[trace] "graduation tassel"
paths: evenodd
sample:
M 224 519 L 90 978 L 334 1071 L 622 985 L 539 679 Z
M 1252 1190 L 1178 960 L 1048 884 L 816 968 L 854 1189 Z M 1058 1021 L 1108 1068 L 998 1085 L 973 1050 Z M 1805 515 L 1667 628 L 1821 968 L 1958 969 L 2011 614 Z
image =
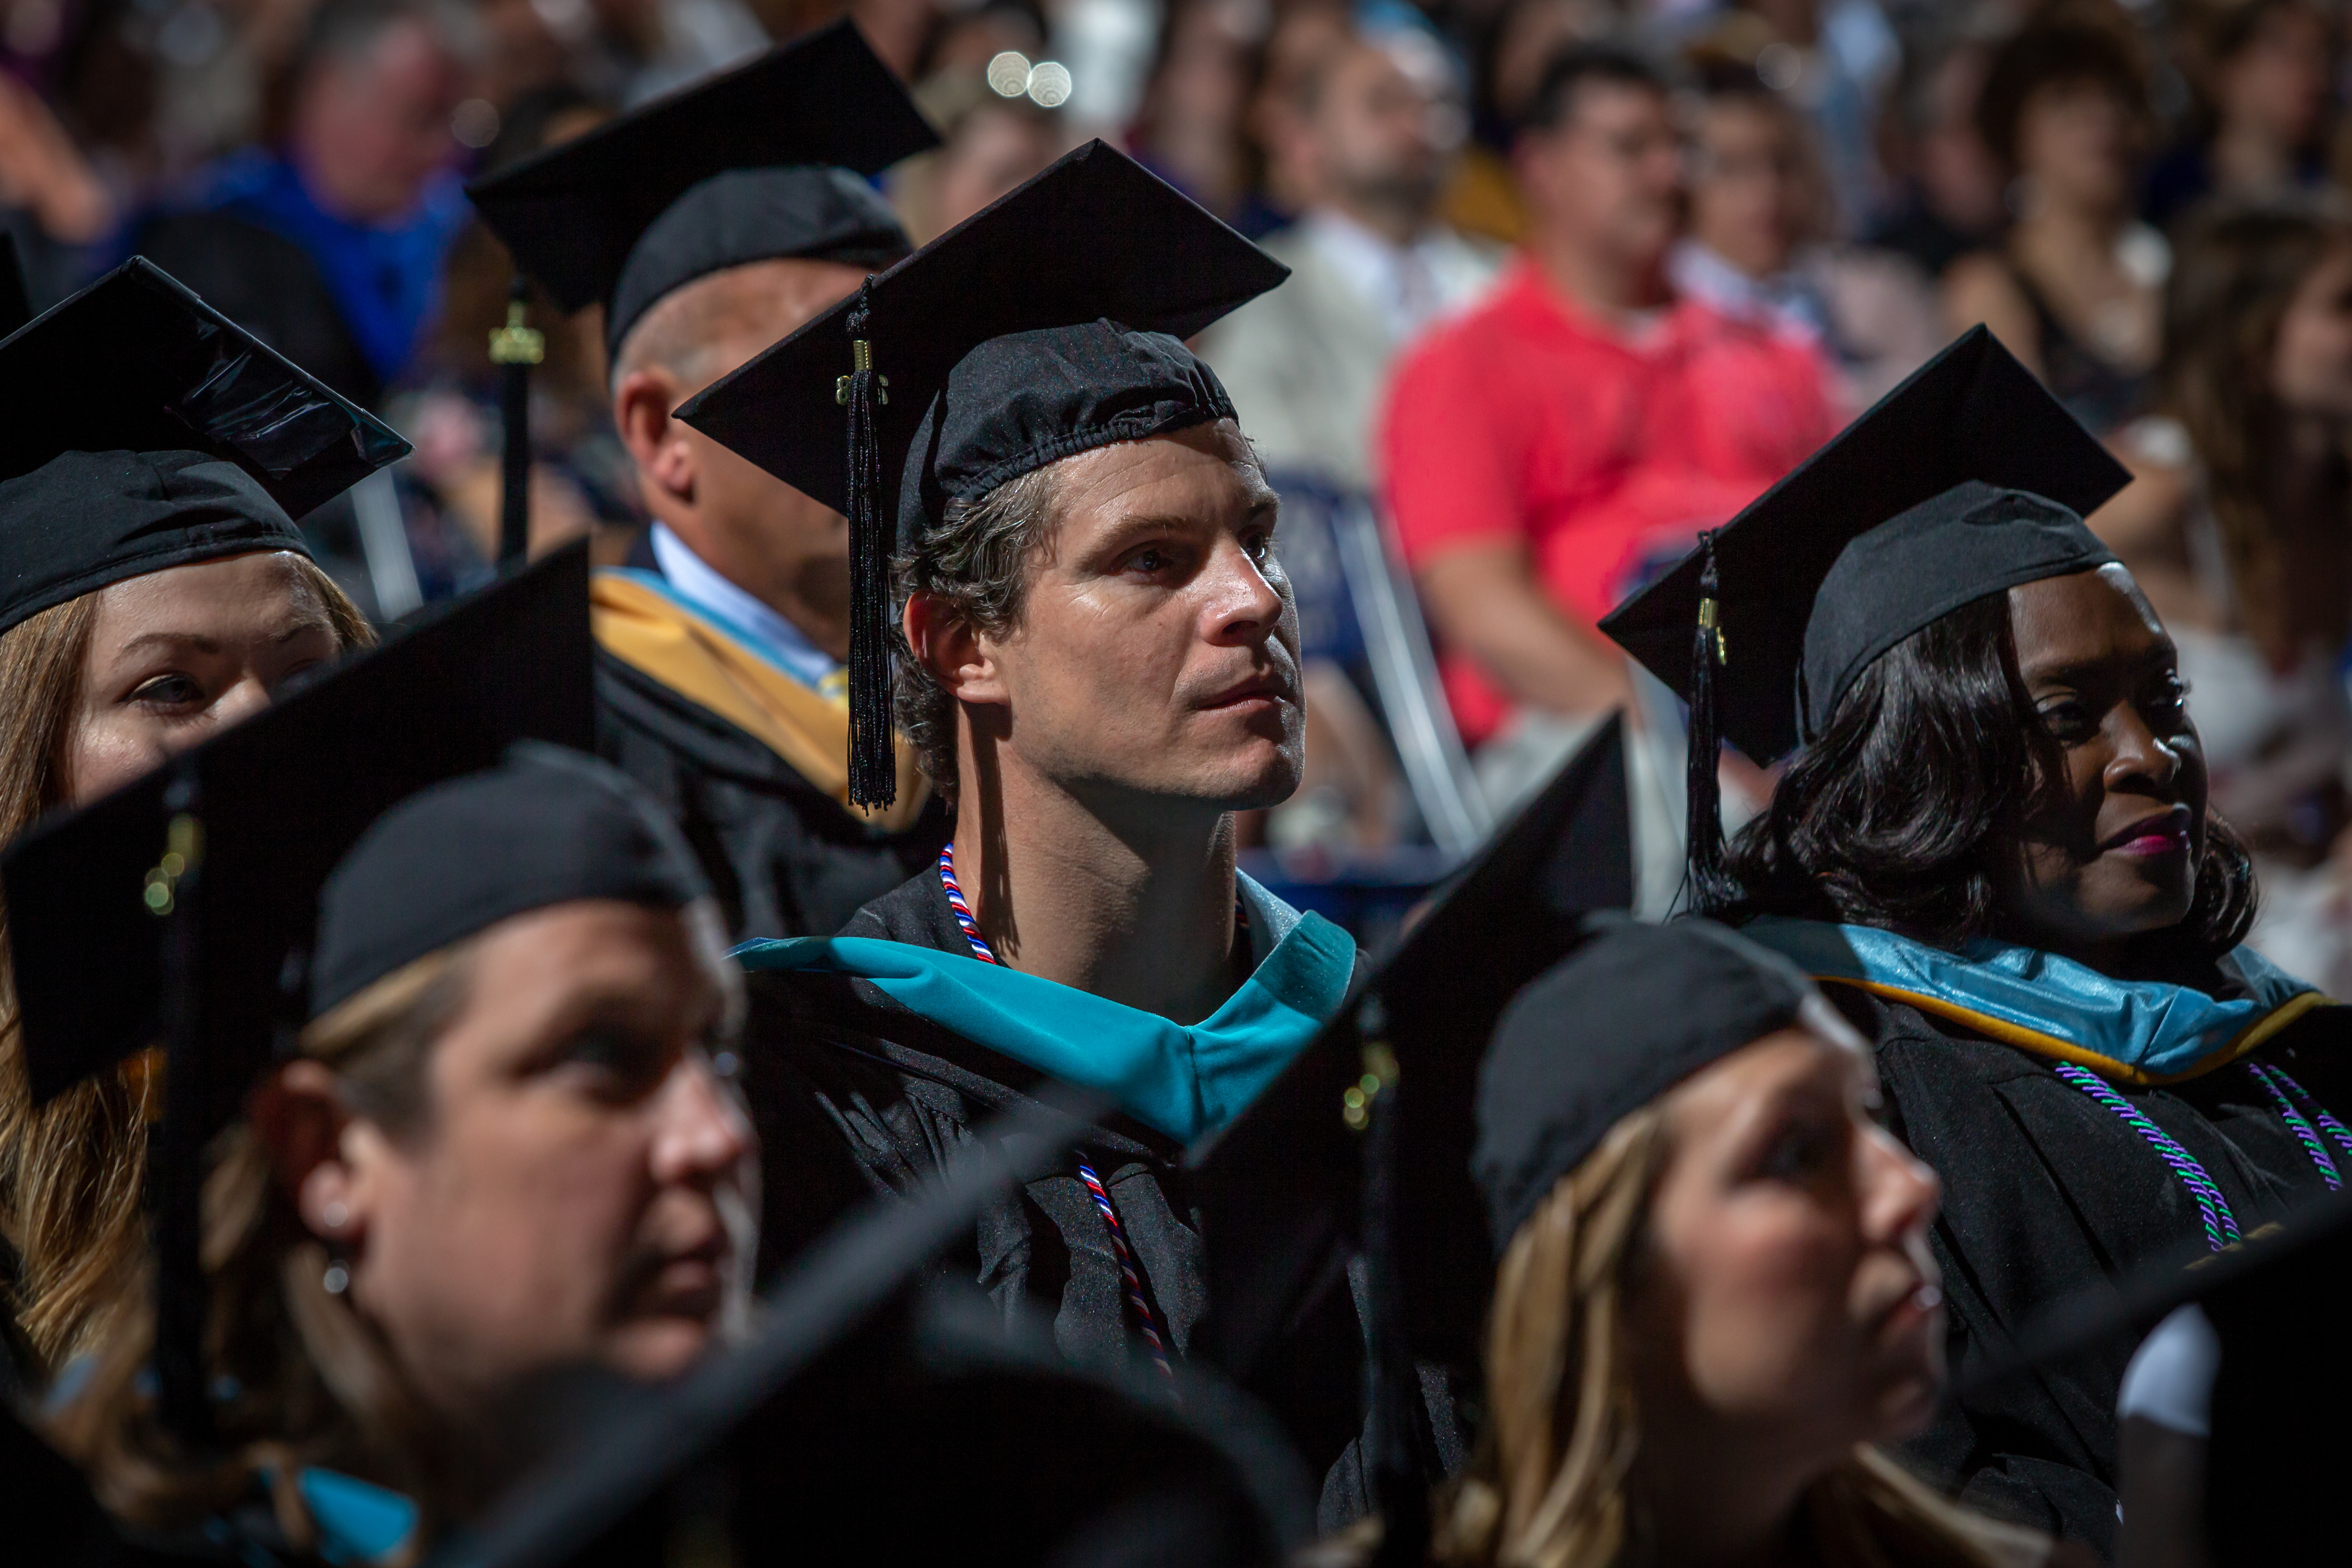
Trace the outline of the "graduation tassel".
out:
M 511 280 L 506 324 L 489 334 L 489 358 L 499 369 L 501 411 L 504 444 L 501 465 L 502 494 L 498 563 L 502 570 L 520 563 L 527 554 L 529 537 L 529 483 L 531 457 L 530 428 L 530 371 L 544 358 L 544 336 L 526 324 L 527 281 L 519 272 Z
M 196 910 L 204 850 L 201 792 L 194 763 L 184 756 L 164 795 L 172 816 L 163 855 L 146 877 L 143 898 L 150 911 L 165 921 L 163 1003 L 166 1050 L 163 1118 L 149 1177 L 158 1267 L 155 1340 L 152 1352 L 158 1415 L 164 1429 L 193 1455 L 210 1449 L 215 1435 L 204 1356 L 208 1292 L 200 1258 L 205 1079 L 199 1058 L 203 1043 L 203 972 Z
M 1716 552 L 1716 530 L 1701 534 L 1702 562 L 1699 612 L 1694 637 L 1686 774 L 1688 912 L 1710 914 L 1730 903 L 1732 897 L 1720 816 L 1719 738 L 1716 688 L 1717 668 L 1727 661 L 1726 639 L 1720 624 L 1719 581 Z
M 848 410 L 848 509 L 852 583 L 849 667 L 849 798 L 853 805 L 873 810 L 895 802 L 897 770 L 891 697 L 891 646 L 888 622 L 890 542 L 896 532 L 882 515 L 877 408 L 887 404 L 887 378 L 875 371 L 870 340 L 872 279 L 868 276 L 846 318 L 847 332 L 852 342 L 853 371 L 836 379 L 836 401 Z

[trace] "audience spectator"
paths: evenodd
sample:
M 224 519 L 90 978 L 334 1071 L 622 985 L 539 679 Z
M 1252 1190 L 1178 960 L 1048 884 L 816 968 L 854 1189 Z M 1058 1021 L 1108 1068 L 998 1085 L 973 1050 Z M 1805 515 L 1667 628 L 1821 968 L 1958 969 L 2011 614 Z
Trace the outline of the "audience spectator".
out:
M 1394 772 L 1371 716 L 1339 661 L 1360 638 L 1319 636 L 1322 607 L 1347 602 L 1333 548 L 1301 534 L 1329 525 L 1328 496 L 1360 502 L 1372 489 L 1371 437 L 1378 402 L 1398 350 L 1441 316 L 1458 310 L 1491 282 L 1500 258 L 1436 223 L 1433 213 L 1460 140 L 1459 94 L 1447 59 L 1425 30 L 1345 31 L 1293 72 L 1291 98 L 1270 115 L 1269 166 L 1284 169 L 1304 213 L 1265 245 L 1294 271 L 1288 282 L 1210 329 L 1199 347 L 1230 393 L 1272 480 L 1290 502 L 1286 548 L 1300 605 L 1307 700 L 1307 773 L 1293 804 L 1276 809 L 1267 835 L 1280 847 L 1317 843 L 1371 846 L 1393 835 Z
M 1163 16 L 1161 44 L 1129 142 L 1135 156 L 1193 198 L 1251 235 L 1264 234 L 1279 222 L 1279 216 L 1255 200 L 1251 151 L 1242 132 L 1255 54 L 1264 40 L 1267 19 L 1264 6 L 1250 0 L 1171 0 Z
M 1881 124 L 1880 151 L 1893 191 L 1889 211 L 1872 236 L 1874 246 L 1908 258 L 1930 277 L 1939 279 L 1953 261 L 1990 243 L 2004 221 L 2003 178 L 1977 126 L 1976 108 L 1991 55 L 1982 40 L 1964 36 L 1924 44 L 1907 54 Z
M 0 76 L 0 226 L 15 243 L 31 301 L 37 310 L 57 302 L 79 284 L 86 255 L 110 234 L 119 221 L 115 198 L 42 100 L 15 79 Z
M 1768 83 L 1792 95 L 1813 121 L 1826 153 L 1827 171 L 1842 220 L 1862 228 L 1885 205 L 1887 194 L 1874 154 L 1877 104 L 1897 72 L 1901 47 L 1876 0 L 1740 0 L 1740 7 L 1760 21 L 1772 36 L 1756 56 Z
M 2321 184 L 2327 174 L 2324 142 L 2336 61 L 2334 29 L 2329 16 L 2311 0 L 2203 0 L 2183 8 L 2183 69 L 2194 93 L 2193 135 L 2159 160 L 2149 177 L 2146 206 L 2149 221 L 2167 228 L 2182 211 L 2209 194 L 2241 199 L 2261 198 Z
M 2168 296 L 2158 414 L 2129 427 L 2126 442 L 2140 480 L 2092 520 L 2133 571 L 2175 641 L 2212 781 L 2213 802 L 2255 853 L 2264 897 L 2254 941 L 2273 961 L 2330 989 L 2352 984 L 2352 838 L 2346 836 L 2352 724 L 2340 662 L 2352 633 L 2352 224 L 2306 205 L 2225 207 L 2188 222 Z
M 1325 71 L 1332 57 L 1356 39 L 1356 27 L 1349 7 L 1333 0 L 1305 0 L 1284 10 L 1276 19 L 1259 56 L 1257 76 L 1246 113 L 1246 132 L 1264 159 L 1264 200 L 1276 214 L 1295 215 L 1304 211 L 1311 198 L 1311 171 L 1291 167 L 1295 158 L 1310 155 L 1313 137 L 1300 121 L 1307 79 Z
M 1983 322 L 2094 432 L 2112 432 L 2143 409 L 2158 351 L 2159 296 L 2170 261 L 2163 238 L 2133 216 L 2140 158 L 2151 123 L 2142 64 L 2127 34 L 2100 22 L 2059 20 L 2033 25 L 2006 42 L 1995 56 L 1978 108 L 1979 128 L 2010 180 L 2007 203 L 2014 220 L 1999 247 L 1955 263 L 1947 274 L 1947 323 L 1953 332 Z
M 456 173 L 451 113 L 463 93 L 461 65 L 436 15 L 411 0 L 325 0 L 288 70 L 284 125 L 268 144 L 235 154 L 206 170 L 189 199 L 142 224 L 133 245 L 238 322 L 353 400 L 372 405 L 408 363 L 436 311 L 443 260 L 467 211 Z
M 1444 201 L 1444 216 L 1460 231 L 1515 246 L 1525 237 L 1526 216 L 1510 167 L 1510 146 L 1526 117 L 1548 64 L 1571 45 L 1605 40 L 1619 30 L 1622 22 L 1610 0 L 1507 0 L 1484 28 L 1473 88 L 1473 138 Z
M 1595 630 L 1596 620 L 1651 569 L 1685 552 L 1696 529 L 1720 522 L 1828 437 L 1834 426 L 1822 362 L 1812 350 L 1672 294 L 1664 268 L 1683 205 L 1683 162 L 1664 78 L 1646 59 L 1611 46 L 1578 46 L 1549 68 L 1515 153 L 1529 221 L 1527 248 L 1485 303 L 1432 333 L 1402 361 L 1382 419 L 1381 453 L 1393 523 L 1445 654 L 1447 688 L 1465 739 L 1486 745 L 1479 765 L 1490 795 L 1507 803 L 1540 780 L 1599 715 L 1633 700 L 1627 663 Z M 1659 835 L 1636 823 L 1644 864 L 1672 883 L 1679 828 Z
M 1265 248 L 1293 269 L 1287 284 L 1229 316 L 1205 334 L 1199 348 L 1223 381 L 1267 468 L 1361 491 L 1371 488 L 1370 435 L 1377 404 L 1395 353 L 1439 317 L 1458 310 L 1486 287 L 1500 258 L 1433 220 L 1458 135 L 1455 94 L 1446 60 L 1426 33 L 1352 34 L 1298 78 L 1294 101 L 1280 120 L 1287 143 L 1274 161 L 1291 170 L 1307 200 L 1298 222 L 1267 240 Z
M 1804 120 L 1746 60 L 1702 57 L 1692 137 L 1688 233 L 1670 257 L 1669 274 L 1678 293 L 1821 355 L 1843 414 L 1858 413 L 1928 358 L 1942 344 L 1936 300 L 1915 267 L 1894 254 L 1832 244 L 1830 197 Z
M 914 244 L 924 245 L 1041 172 L 1069 148 L 1070 137 L 1062 115 L 1022 93 L 1005 94 L 990 86 L 983 62 L 977 66 L 947 68 L 924 83 L 914 96 L 942 138 L 941 148 L 909 160 L 894 173 L 890 188 L 893 203 Z

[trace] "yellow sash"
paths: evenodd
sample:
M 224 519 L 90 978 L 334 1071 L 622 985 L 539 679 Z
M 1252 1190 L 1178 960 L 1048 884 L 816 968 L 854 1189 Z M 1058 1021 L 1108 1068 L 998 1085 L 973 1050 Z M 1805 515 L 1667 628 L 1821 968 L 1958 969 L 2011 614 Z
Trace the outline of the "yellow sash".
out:
M 686 699 L 719 715 L 768 746 L 796 772 L 842 804 L 845 810 L 888 832 L 911 826 L 928 798 L 929 786 L 903 737 L 894 737 L 898 783 L 894 805 L 877 813 L 849 806 L 847 796 L 848 710 L 845 700 L 815 692 L 745 648 L 719 626 L 650 588 L 613 572 L 598 572 L 592 576 L 592 619 L 595 639 L 606 651 Z

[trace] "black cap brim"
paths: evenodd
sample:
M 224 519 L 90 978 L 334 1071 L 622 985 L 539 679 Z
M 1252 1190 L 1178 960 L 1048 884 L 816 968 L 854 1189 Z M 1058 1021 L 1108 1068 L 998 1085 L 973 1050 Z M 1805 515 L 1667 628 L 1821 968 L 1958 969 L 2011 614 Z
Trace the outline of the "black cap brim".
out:
M 1821 584 L 1847 545 L 1863 533 L 1967 480 L 2035 493 L 2086 516 L 2125 486 L 2131 476 L 1982 325 L 1960 337 L 1717 532 L 1714 541 L 1724 658 L 1714 678 L 1719 732 L 1750 757 L 1767 763 L 1787 754 L 1800 741 L 1798 679 L 1808 625 Z M 1603 618 L 1601 629 L 1687 701 L 1693 693 L 1692 647 L 1702 599 L 1703 554 L 1696 551 Z
M 297 519 L 412 449 L 404 437 L 247 332 L 152 264 L 136 256 L 0 341 L 0 481 L 28 474 L 64 452 L 199 452 L 234 462 L 254 479 L 289 517 Z

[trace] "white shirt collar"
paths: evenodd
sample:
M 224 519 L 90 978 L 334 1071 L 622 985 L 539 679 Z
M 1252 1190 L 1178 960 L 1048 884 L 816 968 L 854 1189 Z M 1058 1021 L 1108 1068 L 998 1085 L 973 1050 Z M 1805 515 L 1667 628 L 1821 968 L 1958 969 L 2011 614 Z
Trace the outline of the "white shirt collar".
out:
M 671 589 L 679 596 L 757 645 L 755 649 L 814 689 L 844 668 L 787 618 L 710 566 L 664 524 L 656 521 L 650 531 L 650 547 L 657 565 Z

